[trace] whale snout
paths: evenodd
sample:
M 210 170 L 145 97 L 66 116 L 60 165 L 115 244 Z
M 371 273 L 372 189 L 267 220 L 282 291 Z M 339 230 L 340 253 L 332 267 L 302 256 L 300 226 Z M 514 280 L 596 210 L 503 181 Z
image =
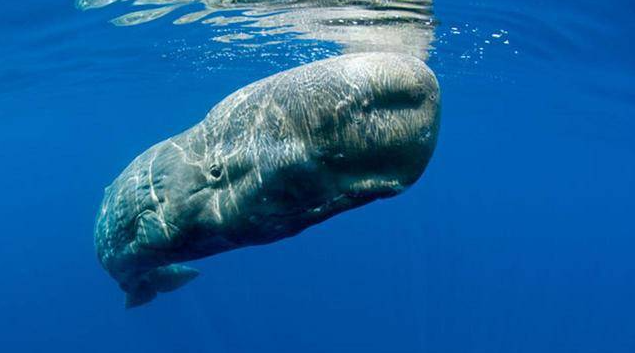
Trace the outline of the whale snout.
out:
M 366 65 L 368 73 L 366 78 L 371 89 L 360 92 L 361 109 L 357 113 L 357 123 L 364 126 L 366 133 L 371 133 L 370 137 L 379 142 L 390 142 L 400 144 L 410 142 L 409 138 L 417 138 L 430 132 L 438 124 L 439 96 L 439 87 L 437 79 L 424 62 L 417 58 L 401 54 L 382 53 L 368 56 Z M 375 136 L 371 134 L 377 132 Z
M 427 100 L 435 102 L 439 92 L 438 83 L 434 75 L 424 62 L 415 57 L 401 54 L 377 53 L 366 56 L 366 70 L 371 71 L 367 77 L 371 86 L 371 91 L 368 97 L 361 97 L 362 100 L 371 99 L 365 105 L 380 109 L 400 109 L 417 108 Z
M 348 196 L 373 199 L 392 196 L 399 193 L 412 184 L 421 176 L 435 148 L 439 126 L 440 95 L 438 82 L 431 70 L 419 59 L 408 55 L 384 53 L 358 54 L 346 62 L 340 73 L 346 83 L 342 86 L 343 98 L 336 103 L 332 115 L 324 114 L 323 125 L 333 125 L 332 137 L 324 143 L 321 157 L 340 181 L 340 187 Z

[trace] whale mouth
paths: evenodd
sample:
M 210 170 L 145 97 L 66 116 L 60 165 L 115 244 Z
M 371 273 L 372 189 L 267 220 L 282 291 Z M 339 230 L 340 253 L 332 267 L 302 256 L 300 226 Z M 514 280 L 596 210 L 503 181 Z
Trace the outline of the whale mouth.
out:
M 319 218 L 328 216 L 342 211 L 348 209 L 358 207 L 378 199 L 393 197 L 406 189 L 398 179 L 391 179 L 368 178 L 355 181 L 349 185 L 345 190 L 330 198 L 316 205 L 294 208 L 285 212 L 272 213 L 267 216 L 278 218 L 292 218 L 305 216 L 311 218 L 315 217 Z

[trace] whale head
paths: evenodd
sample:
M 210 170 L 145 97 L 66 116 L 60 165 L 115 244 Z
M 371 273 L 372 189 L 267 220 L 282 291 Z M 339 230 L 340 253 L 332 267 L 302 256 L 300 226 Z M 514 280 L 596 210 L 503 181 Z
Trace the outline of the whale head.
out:
M 346 55 L 310 64 L 275 75 L 246 87 L 230 96 L 213 109 L 200 127 L 215 142 L 209 149 L 214 157 L 208 162 L 225 181 L 220 188 L 211 191 L 209 197 L 200 208 L 199 222 L 207 229 L 222 229 L 226 233 L 240 234 L 234 241 L 259 244 L 295 234 L 299 231 L 343 211 L 363 205 L 377 199 L 395 196 L 411 186 L 422 174 L 432 155 L 436 143 L 439 126 L 440 100 L 438 83 L 432 71 L 419 59 L 404 54 L 369 53 Z

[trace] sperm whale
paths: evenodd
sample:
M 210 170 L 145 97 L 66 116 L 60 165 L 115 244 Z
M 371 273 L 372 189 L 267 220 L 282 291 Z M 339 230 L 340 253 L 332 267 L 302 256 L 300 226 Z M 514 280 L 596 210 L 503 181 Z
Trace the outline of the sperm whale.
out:
M 440 94 L 437 79 L 423 61 L 410 55 L 391 53 L 364 53 L 344 55 L 312 63 L 273 75 L 236 91 L 213 108 L 202 121 L 186 131 L 154 145 L 135 159 L 106 189 L 95 226 L 95 245 L 99 261 L 126 294 L 126 307 L 133 307 L 148 303 L 160 293 L 177 289 L 197 276 L 199 272 L 181 263 L 244 247 L 271 243 L 294 235 L 337 214 L 379 199 L 397 195 L 417 181 L 424 171 L 435 148 L 440 122 Z

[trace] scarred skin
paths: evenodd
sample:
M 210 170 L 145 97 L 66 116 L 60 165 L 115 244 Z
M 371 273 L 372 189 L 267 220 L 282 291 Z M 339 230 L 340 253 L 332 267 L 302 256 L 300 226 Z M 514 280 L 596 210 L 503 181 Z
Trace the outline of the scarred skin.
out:
M 436 78 L 421 60 L 404 54 L 367 53 L 346 55 L 309 64 L 277 74 L 247 86 L 229 96 L 212 109 L 203 121 L 184 132 L 157 144 L 136 158 L 106 190 L 95 227 L 95 242 L 98 257 L 103 266 L 127 294 L 127 307 L 143 304 L 153 299 L 157 293 L 176 289 L 196 276 L 196 271 L 176 264 L 247 246 L 265 244 L 295 235 L 308 227 L 342 212 L 378 199 L 396 195 L 414 183 L 422 175 L 435 147 L 439 125 L 439 90 Z

